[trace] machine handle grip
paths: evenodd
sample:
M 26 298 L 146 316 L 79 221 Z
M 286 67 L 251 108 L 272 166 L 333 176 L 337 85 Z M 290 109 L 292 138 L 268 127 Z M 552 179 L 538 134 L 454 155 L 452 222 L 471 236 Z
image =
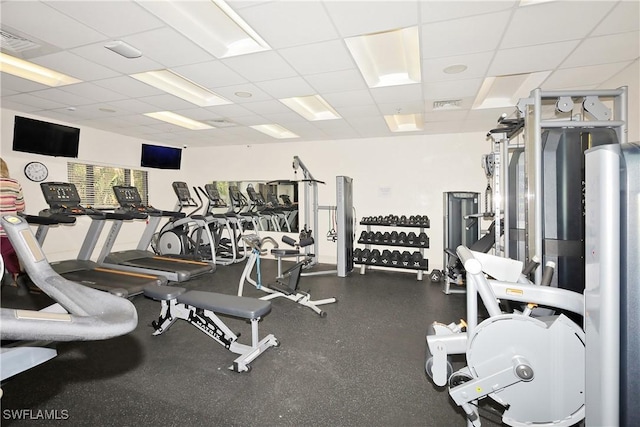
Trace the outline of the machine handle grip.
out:
M 288 236 L 283 236 L 282 239 L 283 242 L 291 246 L 295 246 L 296 245 L 296 241 L 290 237 Z
M 551 261 L 547 262 L 544 268 L 540 285 L 543 286 L 550 286 L 552 281 L 555 270 L 555 263 Z

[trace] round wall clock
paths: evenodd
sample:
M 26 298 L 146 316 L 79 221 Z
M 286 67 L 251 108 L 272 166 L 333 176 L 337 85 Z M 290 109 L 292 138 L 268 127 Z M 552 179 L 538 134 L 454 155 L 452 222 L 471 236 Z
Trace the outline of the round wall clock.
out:
M 45 180 L 48 176 L 48 168 L 41 162 L 34 161 L 30 162 L 25 166 L 24 171 L 25 176 L 30 180 L 36 182 L 40 182 Z

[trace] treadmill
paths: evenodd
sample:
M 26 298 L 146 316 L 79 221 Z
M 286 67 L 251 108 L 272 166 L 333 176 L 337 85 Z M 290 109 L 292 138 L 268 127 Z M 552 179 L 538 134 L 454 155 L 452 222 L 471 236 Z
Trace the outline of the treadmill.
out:
M 122 213 L 104 212 L 85 207 L 80 204 L 80 197 L 74 184 L 61 182 L 41 183 L 41 189 L 49 208 L 40 212 L 40 216 L 59 219 L 61 217 L 75 217 L 86 215 L 92 219 L 91 224 L 81 248 L 77 259 L 52 262 L 51 266 L 55 272 L 68 280 L 96 289 L 127 297 L 141 294 L 144 288 L 150 286 L 166 285 L 168 281 L 165 277 L 151 274 L 139 274 L 102 267 L 96 262 L 89 260 L 106 220 L 112 220 L 121 221 L 134 219 L 135 215 Z M 50 224 L 40 222 L 36 236 L 38 241 L 42 245 L 46 237 Z M 35 218 L 31 218 L 30 223 L 39 223 Z
M 158 228 L 159 224 L 163 218 L 182 218 L 186 216 L 183 212 L 167 211 L 159 210 L 143 204 L 137 188 L 133 186 L 114 186 L 113 189 L 120 208 L 116 209 L 117 213 L 131 213 L 144 214 L 147 218 L 147 225 L 136 249 L 116 252 L 111 251 L 124 221 L 114 221 L 98 259 L 98 263 L 103 266 L 133 272 L 149 274 L 158 274 L 166 277 L 169 281 L 182 282 L 215 271 L 215 262 L 194 260 L 196 259 L 174 255 L 168 256 L 161 256 L 147 250 Z

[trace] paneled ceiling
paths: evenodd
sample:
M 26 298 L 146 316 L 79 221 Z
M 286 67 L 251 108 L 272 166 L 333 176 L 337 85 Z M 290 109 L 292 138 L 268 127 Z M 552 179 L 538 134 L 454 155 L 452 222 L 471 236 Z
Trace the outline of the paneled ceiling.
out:
M 228 5 L 266 41 L 271 50 L 219 59 L 135 1 L 1 1 L 0 20 L 4 37 L 7 33 L 35 44 L 17 53 L 4 44 L 1 51 L 80 79 L 78 83 L 53 88 L 2 72 L 1 93 L 2 107 L 74 125 L 86 126 L 174 146 L 208 146 L 280 142 L 253 129 L 251 125 L 280 124 L 300 137 L 281 141 L 309 141 L 392 136 L 383 115 L 421 113 L 425 129 L 407 134 L 440 134 L 490 130 L 501 113 L 512 113 L 513 108 L 472 109 L 472 105 L 485 78 L 523 73 L 550 72 L 540 86 L 544 89 L 595 89 L 637 62 L 640 55 L 640 1 L 552 1 L 530 4 L 519 1 L 255 1 L 227 0 Z M 421 74 L 421 83 L 375 88 L 368 87 L 347 47 L 345 38 L 408 27 L 418 27 Z M 131 74 L 167 68 L 228 99 L 231 104 L 206 107 L 198 106 L 132 78 Z M 334 120 L 308 121 L 278 100 L 282 98 L 320 94 L 342 117 Z M 212 125 L 213 129 L 187 130 L 143 115 L 164 109 Z M 121 40 L 142 52 L 139 58 L 127 59 L 103 47 L 114 40 Z M 436 101 L 457 101 L 442 108 L 433 108 Z M 449 74 L 443 70 L 455 65 L 464 71 Z

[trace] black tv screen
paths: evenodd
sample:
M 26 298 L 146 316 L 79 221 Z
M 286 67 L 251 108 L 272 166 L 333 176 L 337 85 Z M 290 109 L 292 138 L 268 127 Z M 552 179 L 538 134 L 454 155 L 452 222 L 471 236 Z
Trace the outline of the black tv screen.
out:
M 142 167 L 146 167 L 164 169 L 180 169 L 182 149 L 178 148 L 159 146 L 147 144 L 142 144 L 141 165 Z
M 23 117 L 15 116 L 13 144 L 13 150 L 23 152 L 53 156 L 77 158 L 78 156 L 79 139 L 80 129 L 76 128 Z

